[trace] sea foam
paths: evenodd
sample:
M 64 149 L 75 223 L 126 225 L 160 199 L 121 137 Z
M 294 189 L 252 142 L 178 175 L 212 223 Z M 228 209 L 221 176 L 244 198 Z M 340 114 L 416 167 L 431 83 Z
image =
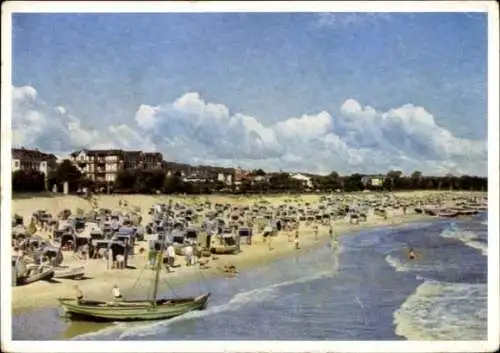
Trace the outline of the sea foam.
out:
M 487 340 L 487 284 L 446 283 L 434 281 L 426 281 L 417 288 L 414 294 L 410 295 L 394 314 L 394 323 L 396 327 L 396 334 L 411 340 Z

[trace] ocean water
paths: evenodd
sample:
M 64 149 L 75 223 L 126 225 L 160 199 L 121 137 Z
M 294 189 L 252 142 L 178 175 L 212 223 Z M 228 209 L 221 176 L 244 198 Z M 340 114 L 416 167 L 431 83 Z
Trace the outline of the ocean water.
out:
M 177 289 L 169 295 L 194 295 L 207 291 L 213 293 L 207 309 L 165 321 L 133 323 L 117 323 L 99 328 L 94 332 L 80 334 L 73 338 L 77 340 L 366 340 L 487 340 L 487 230 L 486 213 L 473 218 L 458 220 L 445 220 L 368 230 L 340 237 L 340 246 L 333 247 L 326 243 L 315 249 L 299 252 L 293 256 L 262 267 L 242 272 L 234 279 L 215 278 L 205 279 L 200 275 L 199 280 Z M 48 339 L 66 332 L 78 332 L 78 323 L 68 323 L 57 317 L 57 309 L 47 309 L 14 318 L 14 339 Z M 46 318 L 51 324 L 51 330 L 37 330 L 29 325 L 37 315 Z M 411 246 L 417 254 L 417 260 L 407 260 L 406 251 Z

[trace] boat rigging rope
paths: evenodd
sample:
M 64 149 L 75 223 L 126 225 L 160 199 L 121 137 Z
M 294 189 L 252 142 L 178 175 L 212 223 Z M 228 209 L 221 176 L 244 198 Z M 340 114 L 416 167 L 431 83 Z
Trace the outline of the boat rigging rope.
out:
M 139 275 L 134 284 L 132 287 L 132 290 L 135 289 L 141 278 L 144 272 L 144 270 L 148 267 L 146 266 L 148 265 L 144 266 L 142 270 L 140 271 Z
M 206 286 L 209 292 L 211 292 L 209 287 L 208 284 L 207 280 L 203 275 L 202 271 L 200 270 L 198 270 L 198 272 Z M 203 292 L 200 284 L 197 280 L 199 288 L 201 294 Z
M 174 297 L 179 298 L 179 295 L 175 292 L 173 288 L 170 284 L 168 280 L 164 278 L 163 280 L 167 283 L 167 285 L 169 288 Z

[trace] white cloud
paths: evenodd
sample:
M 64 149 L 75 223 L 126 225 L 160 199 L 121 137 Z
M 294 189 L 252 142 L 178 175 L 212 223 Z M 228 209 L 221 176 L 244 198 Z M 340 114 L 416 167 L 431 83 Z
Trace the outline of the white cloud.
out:
M 90 128 L 84 127 L 78 118 L 68 113 L 67 108 L 60 106 L 52 107 L 39 98 L 35 88 L 27 86 L 22 87 L 13 87 L 12 94 L 12 133 L 14 146 L 36 147 L 46 151 L 61 154 L 82 148 L 131 148 L 149 150 L 154 150 L 155 146 L 147 136 L 143 136 L 140 132 L 125 125 L 115 125 Z
M 334 169 L 342 173 L 362 172 L 369 173 L 383 172 L 396 167 L 408 173 L 417 169 L 429 174 L 463 173 L 486 175 L 487 165 L 487 141 L 477 141 L 460 138 L 437 124 L 433 116 L 423 108 L 409 104 L 382 112 L 351 99 L 346 100 L 335 114 L 325 111 L 288 118 L 273 125 L 265 125 L 256 117 L 232 112 L 222 104 L 207 102 L 197 93 L 187 93 L 176 100 L 155 106 L 139 105 L 135 115 L 135 122 L 92 128 L 85 127 L 79 119 L 69 114 L 64 107 L 52 108 L 39 99 L 36 90 L 31 87 L 13 88 L 13 129 L 14 143 L 18 145 L 33 146 L 52 152 L 69 151 L 80 148 L 113 148 L 136 149 L 162 152 L 167 160 L 176 160 L 196 164 L 209 164 L 273 170 L 307 171 L 315 173 L 328 173 Z
M 328 133 L 333 126 L 333 120 L 329 113 L 323 111 L 316 115 L 304 115 L 299 118 L 290 118 L 284 121 L 277 123 L 274 128 L 276 132 L 286 138 L 290 138 L 292 137 L 309 140 L 310 139 L 323 136 Z

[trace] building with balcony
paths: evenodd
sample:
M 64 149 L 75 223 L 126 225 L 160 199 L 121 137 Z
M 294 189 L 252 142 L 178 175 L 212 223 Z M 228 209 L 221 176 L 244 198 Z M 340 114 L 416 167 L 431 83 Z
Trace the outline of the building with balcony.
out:
M 141 168 L 146 169 L 162 168 L 163 164 L 163 157 L 161 153 L 153 153 L 138 151 L 127 151 L 116 149 L 108 150 L 82 150 L 71 153 L 70 160 L 87 178 L 93 181 L 113 183 L 120 171 L 129 170 L 133 170 Z

